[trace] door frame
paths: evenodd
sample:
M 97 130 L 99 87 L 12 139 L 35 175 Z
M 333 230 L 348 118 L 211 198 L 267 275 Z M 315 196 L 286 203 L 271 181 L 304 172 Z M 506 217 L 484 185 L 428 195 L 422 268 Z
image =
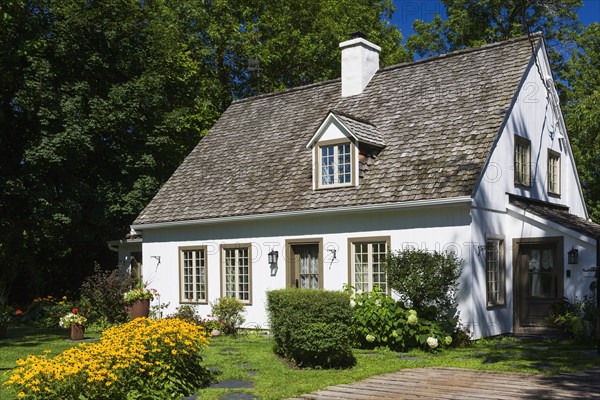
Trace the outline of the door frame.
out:
M 294 255 L 292 247 L 298 245 L 318 245 L 318 257 L 319 279 L 319 289 L 323 289 L 324 278 L 323 275 L 324 270 L 323 247 L 323 237 L 319 238 L 288 239 L 285 240 L 285 253 L 286 275 L 286 280 L 285 287 L 295 287 L 295 273 L 292 277 L 292 259 Z
M 556 250 L 557 270 L 557 300 L 564 298 L 564 236 L 552 236 L 547 237 L 513 238 L 512 252 L 513 284 L 512 290 L 513 306 L 513 331 L 516 333 L 542 333 L 547 330 L 551 330 L 551 327 L 522 325 L 522 321 L 520 320 L 521 314 L 522 301 L 526 301 L 520 291 L 519 280 L 521 278 L 519 274 L 519 255 L 521 250 L 521 246 L 554 244 Z

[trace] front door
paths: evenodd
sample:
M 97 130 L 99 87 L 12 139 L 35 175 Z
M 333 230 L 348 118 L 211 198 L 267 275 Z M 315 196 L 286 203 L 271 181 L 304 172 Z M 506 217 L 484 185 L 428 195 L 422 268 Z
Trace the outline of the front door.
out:
M 288 285 L 299 288 L 316 289 L 322 287 L 319 249 L 320 247 L 318 243 L 313 244 L 291 244 L 290 247 L 288 268 L 289 274 L 289 281 Z
M 540 240 L 530 239 L 521 239 L 516 245 L 516 269 L 514 277 L 515 303 L 515 333 L 542 333 L 548 329 L 547 319 L 550 305 L 563 298 L 563 279 L 562 238 L 545 238 Z

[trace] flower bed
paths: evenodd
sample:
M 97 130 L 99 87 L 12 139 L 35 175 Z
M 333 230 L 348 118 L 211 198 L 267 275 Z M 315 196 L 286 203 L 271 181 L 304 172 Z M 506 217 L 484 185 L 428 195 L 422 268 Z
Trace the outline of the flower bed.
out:
M 31 355 L 16 362 L 18 366 L 5 384 L 13 390 L 18 398 L 35 399 L 111 399 L 130 398 L 161 399 L 191 394 L 194 390 L 207 384 L 210 379 L 210 372 L 201 365 L 202 358 L 199 352 L 208 345 L 207 335 L 202 327 L 177 319 L 167 319 L 156 321 L 144 318 L 139 318 L 128 323 L 106 330 L 98 343 L 81 344 L 49 359 L 47 355 L 35 356 Z

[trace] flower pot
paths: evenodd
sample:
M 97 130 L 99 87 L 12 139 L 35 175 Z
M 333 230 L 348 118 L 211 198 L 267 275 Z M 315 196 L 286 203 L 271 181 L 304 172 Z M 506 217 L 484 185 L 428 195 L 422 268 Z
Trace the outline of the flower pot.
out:
M 129 309 L 130 316 L 132 320 L 136 318 L 143 317 L 148 317 L 150 308 L 150 299 L 143 299 L 141 300 L 137 300 L 132 303 Z
M 8 326 L 6 324 L 2 324 L 1 326 L 0 324 L 0 339 L 3 339 L 7 337 L 7 330 Z
M 73 340 L 82 340 L 84 336 L 84 327 L 81 325 L 77 324 L 73 324 L 70 328 L 70 339 Z

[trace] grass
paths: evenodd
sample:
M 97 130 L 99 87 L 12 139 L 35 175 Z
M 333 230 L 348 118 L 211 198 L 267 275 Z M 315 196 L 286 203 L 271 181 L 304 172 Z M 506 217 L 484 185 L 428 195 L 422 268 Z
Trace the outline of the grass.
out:
M 199 391 L 202 399 L 218 399 L 229 392 L 249 392 L 263 399 L 280 399 L 297 396 L 315 391 L 331 385 L 353 382 L 374 375 L 397 371 L 405 368 L 436 367 L 456 367 L 480 370 L 537 373 L 547 373 L 570 372 L 600 365 L 600 357 L 588 347 L 576 346 L 569 342 L 545 341 L 520 341 L 509 338 L 493 340 L 480 340 L 470 347 L 453 349 L 433 354 L 417 350 L 406 353 L 398 353 L 383 349 L 374 351 L 356 350 L 357 366 L 348 370 L 301 370 L 290 368 L 288 363 L 274 355 L 272 351 L 273 342 L 270 337 L 251 334 L 235 338 L 227 337 L 214 338 L 205 355 L 206 365 L 219 371 L 218 380 L 238 380 L 253 381 L 254 389 L 224 389 L 210 388 Z
M 416 350 L 406 353 L 398 353 L 383 349 L 370 351 L 355 350 L 357 364 L 353 369 L 341 370 L 294 369 L 290 364 L 274 355 L 272 337 L 252 333 L 234 337 L 215 337 L 205 352 L 205 364 L 217 373 L 218 381 L 235 380 L 252 381 L 253 389 L 235 389 L 209 388 L 200 390 L 201 399 L 218 399 L 228 393 L 237 392 L 249 392 L 263 399 L 280 399 L 297 396 L 333 385 L 353 382 L 374 375 L 397 371 L 406 368 L 433 367 L 456 367 L 480 370 L 520 372 L 543 374 L 575 371 L 600 365 L 600 359 L 590 346 L 584 347 L 570 343 L 550 340 L 522 341 L 510 338 L 478 341 L 470 347 L 453 349 L 433 354 Z M 64 330 L 44 330 L 29 328 L 10 329 L 8 340 L 0 340 L 0 370 L 6 372 L 15 367 L 14 361 L 30 354 L 40 354 L 47 349 L 54 355 L 76 344 L 66 340 L 68 333 Z M 0 399 L 9 398 L 7 392 L 0 388 Z M 9 376 L 1 375 L 0 381 L 5 381 Z M 86 333 L 86 337 L 98 337 Z

